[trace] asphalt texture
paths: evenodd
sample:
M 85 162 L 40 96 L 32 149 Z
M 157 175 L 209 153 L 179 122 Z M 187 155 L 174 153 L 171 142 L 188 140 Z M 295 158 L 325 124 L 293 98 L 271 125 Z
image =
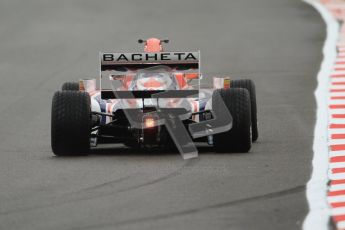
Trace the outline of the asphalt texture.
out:
M 202 0 L 133 0 L 123 1 L 107 0 L 41 1 L 0 0 L 0 229 L 60 229 L 256 229 L 299 229 L 308 210 L 305 194 L 305 185 L 311 175 L 312 144 L 316 110 L 313 92 L 316 87 L 316 77 L 322 58 L 321 50 L 325 37 L 325 26 L 321 18 L 313 8 L 298 0 L 220 0 L 216 1 Z M 121 146 L 100 148 L 85 157 L 54 157 L 50 145 L 50 119 L 52 94 L 65 82 L 98 76 L 98 51 L 139 51 L 143 48 L 136 43 L 137 39 L 151 37 L 170 38 L 167 50 L 201 50 L 204 82 L 211 84 L 211 76 L 228 75 L 238 78 L 251 78 L 256 82 L 260 138 L 248 154 L 217 154 L 207 147 L 199 147 L 199 158 L 184 161 L 178 153 L 137 152 Z

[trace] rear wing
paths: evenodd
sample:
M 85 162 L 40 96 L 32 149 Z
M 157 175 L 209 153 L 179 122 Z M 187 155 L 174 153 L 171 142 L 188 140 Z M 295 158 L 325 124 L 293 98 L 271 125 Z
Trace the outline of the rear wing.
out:
M 195 52 L 168 52 L 146 53 L 100 53 L 100 86 L 102 99 L 129 98 L 149 98 L 153 97 L 157 98 L 174 98 L 197 97 L 200 83 L 200 51 Z M 148 69 L 157 69 L 164 72 L 182 76 L 189 79 L 193 80 L 193 83 L 198 87 L 175 90 L 132 90 L 128 88 L 128 82 L 132 81 L 138 72 L 145 71 Z

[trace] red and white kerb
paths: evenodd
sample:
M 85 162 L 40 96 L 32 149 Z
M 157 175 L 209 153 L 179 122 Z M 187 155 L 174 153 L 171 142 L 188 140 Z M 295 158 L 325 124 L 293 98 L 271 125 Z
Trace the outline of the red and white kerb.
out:
M 321 2 L 332 14 L 339 22 L 340 25 L 339 38 L 337 46 L 337 57 L 333 66 L 333 70 L 329 78 L 329 98 L 328 102 L 329 106 L 328 111 L 329 116 L 328 125 L 329 155 L 329 170 L 328 174 L 329 180 L 329 184 L 327 198 L 331 211 L 331 216 L 337 229 L 345 229 L 345 27 L 343 23 L 345 20 L 345 1 L 335 0 L 321 0 Z

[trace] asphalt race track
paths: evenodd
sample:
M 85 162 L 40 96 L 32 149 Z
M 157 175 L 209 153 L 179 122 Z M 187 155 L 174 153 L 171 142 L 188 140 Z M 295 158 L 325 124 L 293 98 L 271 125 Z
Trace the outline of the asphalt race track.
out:
M 317 12 L 308 5 L 298 0 L 220 0 L 216 1 L 200 0 L 137 0 L 121 1 L 107 0 L 41 1 L 0 0 L 0 229 L 60 229 L 248 229 L 299 229 L 308 210 L 305 195 L 305 185 L 311 175 L 312 144 L 316 105 L 313 93 L 316 86 L 316 77 L 322 58 L 321 51 L 325 35 L 325 26 Z M 53 157 L 50 146 L 50 115 L 52 94 L 66 81 L 98 76 L 98 51 L 139 51 L 143 48 L 136 43 L 137 39 L 151 37 L 170 38 L 167 50 L 201 50 L 205 83 L 211 83 L 209 76 L 229 74 L 235 78 L 250 77 L 256 82 L 258 99 L 260 139 L 248 154 L 217 154 L 207 147 L 200 147 L 198 158 L 184 161 L 178 153 L 161 153 L 137 152 L 123 147 L 96 149 L 88 157 Z

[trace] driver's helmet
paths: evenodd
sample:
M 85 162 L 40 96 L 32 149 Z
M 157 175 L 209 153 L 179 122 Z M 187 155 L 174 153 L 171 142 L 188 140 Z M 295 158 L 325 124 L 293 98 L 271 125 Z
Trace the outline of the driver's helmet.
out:
M 135 86 L 137 90 L 165 90 L 170 89 L 173 85 L 172 79 L 171 78 L 168 73 L 140 73 L 137 78 Z

